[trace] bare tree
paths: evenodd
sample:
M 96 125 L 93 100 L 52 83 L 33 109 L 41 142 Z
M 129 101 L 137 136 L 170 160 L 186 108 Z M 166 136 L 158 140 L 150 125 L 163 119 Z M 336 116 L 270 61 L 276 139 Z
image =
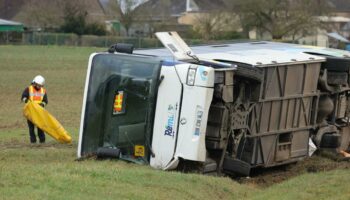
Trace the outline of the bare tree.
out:
M 265 1 L 257 0 L 241 0 L 231 1 L 227 0 L 228 4 L 231 4 L 235 11 L 240 17 L 243 30 L 246 32 L 254 27 L 258 29 L 258 31 L 270 33 L 273 39 L 280 39 L 285 36 L 294 36 L 299 34 L 304 35 L 322 25 L 316 16 L 329 15 L 330 8 L 327 0 L 263 0 Z
M 64 21 L 61 27 L 62 31 L 70 33 L 74 33 L 80 36 L 84 34 L 86 34 L 86 25 L 87 27 L 86 19 L 88 14 L 86 10 L 85 5 L 82 1 L 73 1 L 65 0 L 64 4 L 63 5 L 63 19 Z
M 45 29 L 48 28 L 57 27 L 63 22 L 62 17 L 62 10 L 60 4 L 61 3 L 57 0 L 48 1 L 44 0 L 28 0 L 30 1 L 26 1 L 21 12 L 16 16 L 16 20 L 17 19 L 24 22 L 28 25 Z
M 77 0 L 73 1 L 67 0 L 29 0 L 25 2 L 22 11 L 16 16 L 16 20 L 17 19 L 24 22 L 28 25 L 45 29 L 50 28 L 57 28 L 61 26 L 64 22 L 65 16 L 69 13 L 77 14 L 82 12 L 86 12 L 86 7 L 83 0 Z
M 174 6 L 172 1 L 170 0 L 160 0 L 156 3 L 159 5 L 157 9 L 150 10 L 151 12 L 151 16 L 152 14 L 154 18 L 152 23 L 154 30 L 154 32 L 163 31 L 173 31 L 175 28 L 173 27 L 178 25 L 178 23 L 177 18 L 172 16 L 172 12 L 171 10 L 172 6 Z
M 218 33 L 226 31 L 231 31 L 237 29 L 237 24 L 234 22 L 238 21 L 235 18 L 236 15 L 231 14 L 227 12 L 221 12 L 215 11 L 217 12 L 211 12 L 198 14 L 195 18 L 196 23 L 195 28 L 202 36 L 205 40 L 213 39 Z
M 137 16 L 137 12 L 134 9 L 144 1 L 136 0 L 113 0 L 115 1 L 110 1 L 109 5 L 111 10 L 113 11 L 118 19 L 125 29 L 127 37 L 128 35 L 129 37 L 129 31 L 132 26 L 135 22 Z
M 26 0 L 0 0 L 0 18 L 7 19 L 11 19 L 21 10 L 23 5 L 25 1 Z

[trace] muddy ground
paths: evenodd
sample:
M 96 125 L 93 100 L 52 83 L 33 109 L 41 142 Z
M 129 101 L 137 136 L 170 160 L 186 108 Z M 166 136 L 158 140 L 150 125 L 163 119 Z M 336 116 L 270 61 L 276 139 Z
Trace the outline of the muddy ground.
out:
M 270 168 L 266 169 L 264 168 L 256 169 L 252 171 L 249 177 L 241 177 L 239 178 L 235 177 L 234 179 L 243 184 L 248 184 L 263 188 L 270 186 L 274 184 L 279 183 L 302 174 L 328 171 L 338 169 L 350 169 L 350 159 L 341 157 L 342 156 L 324 152 L 320 153 L 319 153 L 296 163 L 294 163 L 287 165 Z

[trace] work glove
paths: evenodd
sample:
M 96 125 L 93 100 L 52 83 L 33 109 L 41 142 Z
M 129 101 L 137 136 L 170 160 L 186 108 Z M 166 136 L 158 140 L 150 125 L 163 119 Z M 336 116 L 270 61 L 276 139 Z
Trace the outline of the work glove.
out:
M 28 99 L 27 98 L 23 98 L 22 101 L 22 102 L 27 103 L 28 101 Z
M 39 105 L 42 107 L 45 107 L 46 104 L 43 102 L 42 101 Z

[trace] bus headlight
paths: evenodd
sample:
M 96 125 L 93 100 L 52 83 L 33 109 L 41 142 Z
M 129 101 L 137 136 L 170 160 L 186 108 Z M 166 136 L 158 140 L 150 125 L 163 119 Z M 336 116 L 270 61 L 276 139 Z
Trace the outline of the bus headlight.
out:
M 197 69 L 195 68 L 189 68 L 187 78 L 187 84 L 193 86 L 195 82 L 196 72 Z

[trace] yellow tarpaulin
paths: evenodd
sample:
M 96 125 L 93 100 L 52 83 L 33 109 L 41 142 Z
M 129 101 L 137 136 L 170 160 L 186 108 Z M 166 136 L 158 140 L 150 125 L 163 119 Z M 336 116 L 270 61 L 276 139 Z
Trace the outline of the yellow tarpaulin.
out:
M 23 113 L 26 118 L 34 124 L 52 137 L 58 141 L 62 143 L 69 143 L 72 141 L 71 137 L 68 133 L 58 121 L 46 110 L 36 103 L 29 101 L 30 102 L 26 103 L 23 109 Z

